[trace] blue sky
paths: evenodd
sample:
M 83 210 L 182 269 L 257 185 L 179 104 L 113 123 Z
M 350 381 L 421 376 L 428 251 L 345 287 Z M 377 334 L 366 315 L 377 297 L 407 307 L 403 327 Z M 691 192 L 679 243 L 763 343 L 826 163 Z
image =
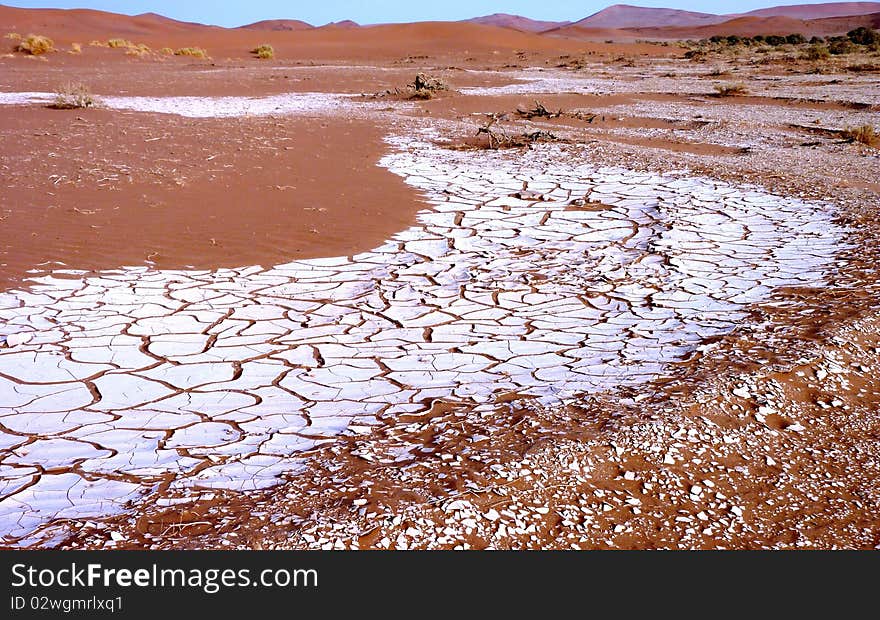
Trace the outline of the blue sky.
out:
M 360 23 L 374 23 L 434 20 L 455 20 L 499 12 L 518 14 L 537 19 L 577 21 L 611 4 L 616 0 L 583 0 L 579 2 L 568 0 L 543 0 L 537 3 L 533 0 L 443 0 L 439 2 L 428 0 L 321 0 L 299 1 L 270 0 L 236 1 L 214 0 L 35 0 L 0 0 L 2 4 L 21 7 L 91 8 L 129 14 L 156 12 L 176 19 L 227 26 L 236 26 L 264 19 L 279 18 L 301 19 L 316 25 L 344 19 L 352 19 Z M 711 13 L 733 13 L 771 6 L 810 3 L 803 0 L 643 0 L 629 0 L 629 4 L 672 8 Z

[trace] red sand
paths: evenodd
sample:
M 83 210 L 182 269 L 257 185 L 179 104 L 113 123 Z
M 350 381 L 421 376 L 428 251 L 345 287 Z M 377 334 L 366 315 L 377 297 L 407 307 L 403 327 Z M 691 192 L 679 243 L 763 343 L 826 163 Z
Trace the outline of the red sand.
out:
M 213 57 L 248 57 L 254 45 L 267 42 L 275 46 L 277 58 L 320 60 L 338 59 L 375 61 L 419 55 L 481 57 L 489 61 L 499 54 L 520 50 L 550 54 L 620 51 L 588 43 L 562 40 L 510 29 L 471 23 L 431 22 L 354 27 L 337 24 L 301 31 L 229 29 L 178 22 L 152 16 L 132 17 L 91 10 L 23 9 L 0 6 L 0 32 L 45 34 L 64 46 L 74 42 L 86 44 L 93 40 L 105 41 L 110 38 L 123 38 L 155 48 L 202 47 Z M 654 46 L 643 45 L 633 52 L 658 54 Z
M 379 246 L 390 234 L 408 227 L 422 204 L 397 176 L 376 165 L 383 150 L 384 129 L 366 121 L 329 122 L 309 118 L 189 119 L 174 116 L 97 110 L 63 111 L 21 106 L 0 116 L 0 131 L 5 139 L 0 161 L 4 184 L 0 207 L 4 233 L 0 248 L 0 287 L 16 281 L 29 269 L 45 261 L 61 262 L 80 269 L 100 269 L 151 262 L 160 268 L 210 268 L 276 264 L 303 257 L 347 255 Z

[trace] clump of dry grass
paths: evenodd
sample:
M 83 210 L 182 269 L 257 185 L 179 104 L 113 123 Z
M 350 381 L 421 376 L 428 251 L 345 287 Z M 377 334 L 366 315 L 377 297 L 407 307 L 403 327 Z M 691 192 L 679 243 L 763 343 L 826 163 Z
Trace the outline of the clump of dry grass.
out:
M 270 59 L 274 58 L 275 53 L 274 49 L 272 45 L 267 43 L 263 43 L 251 50 L 252 54 L 256 55 L 257 58 L 262 59 Z
M 146 44 L 140 43 L 142 44 L 133 44 L 126 49 L 126 55 L 143 56 L 149 54 L 151 50 Z
M 830 58 L 831 54 L 828 47 L 826 45 L 817 43 L 810 46 L 803 52 L 802 57 L 807 60 L 825 60 Z
M 747 87 L 741 83 L 737 83 L 735 84 L 731 84 L 717 85 L 714 87 L 716 92 L 719 97 L 726 97 L 741 96 L 748 93 Z
M 860 63 L 847 66 L 845 69 L 850 72 L 876 72 L 880 71 L 880 64 L 876 63 Z
M 168 47 L 164 47 L 159 50 L 161 54 L 170 56 L 174 54 L 174 50 L 172 48 Z
M 4 38 L 17 41 L 21 40 L 21 35 L 15 32 L 11 32 L 4 35 Z
M 42 35 L 29 34 L 26 38 L 21 39 L 17 46 L 15 47 L 15 51 L 26 53 L 33 56 L 36 56 L 55 51 L 54 43 L 52 39 Z
M 90 41 L 89 45 L 93 47 L 106 47 L 107 45 L 106 43 L 99 40 L 94 40 Z
M 209 58 L 206 50 L 202 48 L 196 47 L 185 47 L 183 48 L 179 48 L 174 51 L 174 55 L 179 56 L 188 56 L 198 58 Z
M 129 48 L 135 46 L 132 42 L 125 39 L 119 38 L 115 38 L 107 40 L 107 46 L 111 48 Z
M 76 54 L 80 54 L 82 51 L 82 47 L 80 43 L 75 42 L 71 44 L 71 48 L 68 53 Z
M 427 76 L 423 73 L 418 73 L 413 81 L 402 88 L 398 87 L 369 95 L 365 93 L 364 97 L 374 98 L 391 97 L 413 100 L 429 100 L 434 98 L 438 93 L 449 90 L 449 86 L 440 79 L 432 76 Z
M 410 99 L 432 99 L 437 93 L 448 90 L 448 86 L 441 79 L 430 76 L 427 76 L 423 73 L 418 73 L 413 82 L 407 85 L 407 89 Z
M 55 93 L 55 100 L 49 107 L 56 109 L 79 109 L 93 107 L 99 103 L 98 99 L 91 93 L 87 86 L 81 83 L 70 82 L 59 87 Z
M 848 140 L 871 146 L 878 138 L 875 128 L 871 125 L 863 125 L 858 127 L 846 127 L 842 133 L 843 137 Z

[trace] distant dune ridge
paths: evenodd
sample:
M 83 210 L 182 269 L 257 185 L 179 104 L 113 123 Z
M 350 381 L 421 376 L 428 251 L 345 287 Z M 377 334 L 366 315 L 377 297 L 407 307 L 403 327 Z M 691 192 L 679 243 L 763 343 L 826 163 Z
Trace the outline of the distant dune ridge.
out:
M 202 46 L 219 53 L 235 54 L 240 49 L 252 49 L 256 35 L 268 37 L 279 52 L 305 53 L 312 45 L 331 55 L 342 55 L 348 46 L 353 57 L 374 53 L 399 55 L 401 48 L 415 54 L 458 46 L 462 49 L 568 49 L 566 41 L 632 41 L 636 39 L 697 39 L 720 35 L 750 36 L 799 32 L 806 36 L 843 34 L 859 26 L 880 27 L 880 2 L 838 2 L 771 7 L 740 14 L 722 15 L 663 8 L 651 8 L 622 4 L 612 5 L 575 22 L 546 21 L 510 14 L 498 13 L 456 22 L 429 22 L 362 26 L 350 19 L 317 26 L 292 18 L 267 19 L 234 28 L 229 28 L 179 21 L 153 13 L 130 16 L 88 9 L 24 9 L 0 5 L 0 32 L 39 33 L 65 41 L 105 40 L 114 36 L 162 46 Z
M 674 9 L 640 7 L 629 5 L 612 5 L 571 25 L 581 28 L 611 28 L 618 29 L 649 26 L 657 27 L 668 26 L 699 26 L 722 22 L 728 19 L 723 16 L 705 13 L 692 12 Z
M 239 29 L 273 31 L 293 31 L 308 30 L 315 27 L 303 21 L 290 19 L 269 19 L 238 27 Z
M 836 17 L 863 15 L 874 13 L 880 13 L 880 2 L 837 2 L 828 3 L 782 6 L 754 10 L 744 14 L 751 16 L 764 17 L 781 16 L 807 20 Z
M 347 29 L 358 28 L 361 26 L 357 22 L 350 20 L 344 20 L 336 22 L 331 22 L 322 27 L 329 28 L 336 28 Z
M 557 22 L 536 20 L 521 16 L 502 13 L 495 13 L 495 14 L 473 18 L 464 21 L 467 22 L 513 29 L 524 32 L 533 32 L 538 33 L 565 26 L 572 22 Z

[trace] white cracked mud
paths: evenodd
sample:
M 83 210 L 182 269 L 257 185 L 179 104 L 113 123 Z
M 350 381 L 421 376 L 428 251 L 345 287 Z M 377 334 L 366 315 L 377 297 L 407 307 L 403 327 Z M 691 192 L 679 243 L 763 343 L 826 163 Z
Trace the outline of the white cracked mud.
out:
M 377 418 L 427 410 L 438 399 L 491 408 L 502 394 L 536 398 L 545 407 L 567 402 L 585 392 L 605 391 L 654 379 L 673 362 L 689 357 L 706 339 L 732 331 L 745 318 L 748 307 L 782 286 L 822 286 L 847 232 L 833 223 L 833 207 L 682 174 L 663 176 L 580 164 L 577 147 L 541 146 L 527 152 L 458 152 L 436 146 L 428 135 L 394 137 L 383 164 L 425 195 L 432 207 L 419 214 L 418 223 L 373 251 L 353 256 L 217 271 L 157 271 L 144 266 L 89 274 L 70 269 L 34 279 L 29 289 L 2 294 L 0 317 L 7 347 L 0 350 L 0 527 L 4 544 L 28 545 L 40 540 L 40 531 L 53 523 L 135 510 L 159 488 L 222 488 L 246 491 L 271 485 L 300 468 L 309 449 L 342 433 L 366 432 Z

